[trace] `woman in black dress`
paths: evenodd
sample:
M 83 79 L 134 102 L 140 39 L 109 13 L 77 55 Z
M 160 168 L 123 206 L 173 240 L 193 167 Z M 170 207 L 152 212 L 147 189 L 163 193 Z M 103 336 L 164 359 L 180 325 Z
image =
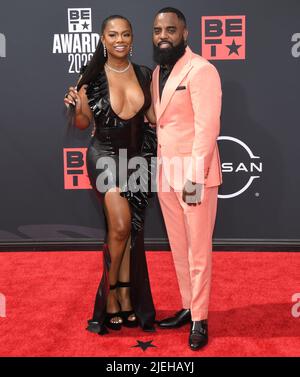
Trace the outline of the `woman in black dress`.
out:
M 107 333 L 107 328 L 118 330 L 123 326 L 132 327 L 140 325 L 144 331 L 154 331 L 155 311 L 149 281 L 144 246 L 143 226 L 144 222 L 144 211 L 148 204 L 150 193 L 150 182 L 146 180 L 151 176 L 151 166 L 150 159 L 156 155 L 156 139 L 155 132 L 144 120 L 145 115 L 151 124 L 155 124 L 155 118 L 151 103 L 151 72 L 149 68 L 131 63 L 128 59 L 128 55 L 132 55 L 132 28 L 130 22 L 122 16 L 110 16 L 102 23 L 101 39 L 89 64 L 82 69 L 82 74 L 76 88 L 70 87 L 65 99 L 65 105 L 74 105 L 74 125 L 81 129 L 85 129 L 93 122 L 94 129 L 87 153 L 87 170 L 92 185 L 102 201 L 107 228 L 103 254 L 103 275 L 96 296 L 93 318 L 88 321 L 87 330 L 101 334 Z M 146 164 L 142 164 L 139 169 L 127 168 L 128 160 L 133 157 L 144 157 Z M 140 189 L 141 181 L 149 183 L 146 188 Z

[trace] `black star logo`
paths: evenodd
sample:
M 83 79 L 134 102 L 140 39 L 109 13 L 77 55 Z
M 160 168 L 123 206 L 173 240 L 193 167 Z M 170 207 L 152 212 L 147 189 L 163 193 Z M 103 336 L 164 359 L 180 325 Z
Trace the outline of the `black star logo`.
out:
M 238 55 L 239 55 L 238 50 L 242 45 L 236 45 L 234 38 L 231 45 L 226 45 L 227 49 L 228 47 L 229 49 L 230 50 L 228 55 L 232 55 L 230 54 L 235 53 Z
M 89 24 L 87 24 L 86 20 L 85 23 L 82 24 L 83 28 L 84 29 L 88 29 Z
M 134 348 L 141 348 L 144 352 L 147 348 L 151 347 L 155 347 L 157 346 L 150 344 L 154 341 L 153 340 L 145 342 L 144 342 L 137 340 L 137 345 L 131 347 Z

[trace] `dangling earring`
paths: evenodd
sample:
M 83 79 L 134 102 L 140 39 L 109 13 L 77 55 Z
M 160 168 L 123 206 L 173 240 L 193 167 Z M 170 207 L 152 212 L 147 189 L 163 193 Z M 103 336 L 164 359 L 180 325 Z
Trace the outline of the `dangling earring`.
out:
M 129 53 L 132 58 L 133 52 L 133 46 L 131 45 L 130 49 L 130 53 Z
M 105 58 L 107 55 L 106 47 L 104 43 L 103 46 L 103 54 Z

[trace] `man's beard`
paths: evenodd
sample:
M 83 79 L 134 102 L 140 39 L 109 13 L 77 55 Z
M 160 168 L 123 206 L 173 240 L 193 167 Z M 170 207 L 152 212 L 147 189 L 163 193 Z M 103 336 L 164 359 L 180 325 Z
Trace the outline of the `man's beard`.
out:
M 171 66 L 173 65 L 184 55 L 186 47 L 186 43 L 184 39 L 182 38 L 181 42 L 176 46 L 171 46 L 167 48 L 159 48 L 159 46 L 155 46 L 153 43 L 153 58 L 155 62 L 159 65 L 167 65 Z

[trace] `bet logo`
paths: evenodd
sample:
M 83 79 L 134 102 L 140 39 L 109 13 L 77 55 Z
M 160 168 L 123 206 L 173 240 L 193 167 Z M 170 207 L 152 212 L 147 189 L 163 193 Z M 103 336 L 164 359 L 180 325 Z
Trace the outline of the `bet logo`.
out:
M 92 32 L 92 23 L 91 8 L 68 8 L 68 21 L 69 33 L 84 32 Z
M 65 189 L 92 189 L 87 173 L 86 166 L 86 161 L 85 157 L 87 148 L 64 148 L 64 177 Z
M 244 60 L 246 55 L 245 48 L 245 26 L 246 20 L 245 16 L 202 16 L 202 56 L 210 60 Z

